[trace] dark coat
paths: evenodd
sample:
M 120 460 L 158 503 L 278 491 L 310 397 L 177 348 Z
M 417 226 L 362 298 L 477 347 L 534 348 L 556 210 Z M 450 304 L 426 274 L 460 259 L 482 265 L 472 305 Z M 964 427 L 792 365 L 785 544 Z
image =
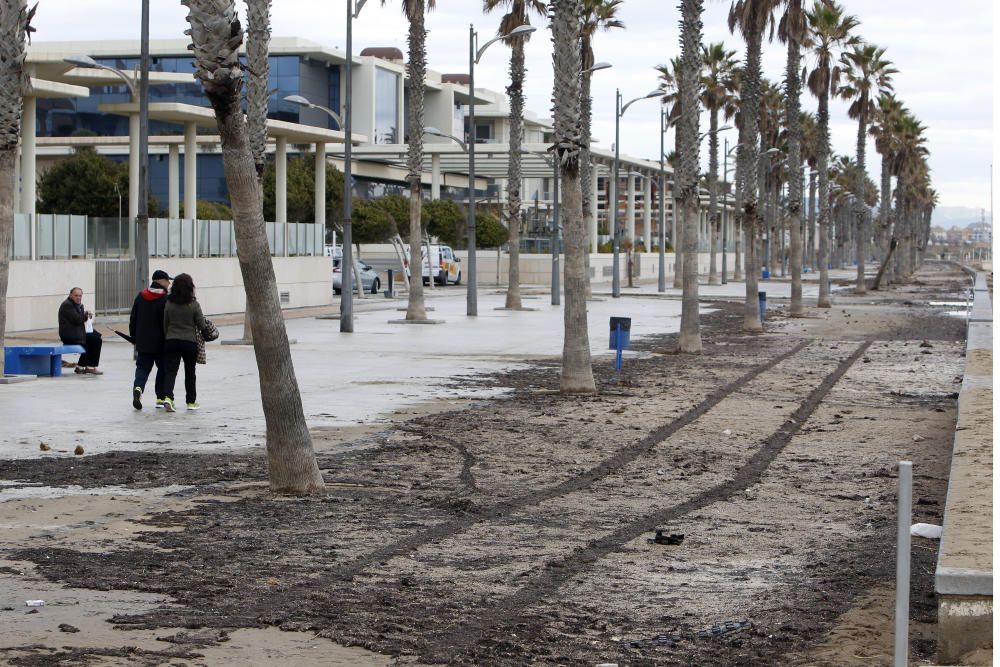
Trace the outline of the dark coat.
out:
M 155 283 L 136 295 L 130 314 L 129 325 L 129 335 L 134 339 L 137 352 L 144 354 L 158 355 L 162 352 L 165 342 L 163 326 L 163 315 L 166 302 L 166 291 Z
M 86 319 L 84 306 L 75 304 L 68 296 L 61 304 L 58 311 L 59 335 L 63 344 L 70 345 L 84 345 L 86 341 L 85 323 Z

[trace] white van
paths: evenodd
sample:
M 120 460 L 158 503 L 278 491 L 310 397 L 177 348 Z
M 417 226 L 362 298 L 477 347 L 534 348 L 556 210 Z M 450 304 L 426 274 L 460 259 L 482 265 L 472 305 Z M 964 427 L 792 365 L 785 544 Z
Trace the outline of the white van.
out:
M 462 276 L 460 259 L 456 257 L 451 247 L 443 245 L 431 244 L 429 248 L 430 254 L 430 262 L 427 256 L 428 246 L 422 246 L 421 255 L 423 260 L 422 275 L 424 284 L 428 284 L 432 273 L 436 284 L 443 285 L 451 284 L 460 285 Z M 407 248 L 407 257 L 409 254 L 409 248 Z

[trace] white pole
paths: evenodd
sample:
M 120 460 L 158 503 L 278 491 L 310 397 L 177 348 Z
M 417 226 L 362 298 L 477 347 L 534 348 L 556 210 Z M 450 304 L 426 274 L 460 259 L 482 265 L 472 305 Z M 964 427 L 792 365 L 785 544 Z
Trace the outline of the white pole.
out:
M 275 166 L 276 166 L 275 211 L 276 235 L 279 229 L 283 239 L 281 251 L 274 253 L 278 256 L 288 256 L 287 185 L 287 136 L 278 136 L 276 144 Z
M 192 220 L 192 234 L 193 238 L 192 247 L 192 257 L 198 258 L 200 236 L 196 210 L 197 200 L 197 161 L 196 124 L 192 122 L 185 122 L 184 130 L 184 218 Z
M 908 636 L 910 573 L 910 529 L 912 518 L 912 461 L 900 461 L 898 466 L 899 488 L 897 530 L 896 606 L 895 621 L 895 667 L 906 667 L 908 660 Z
M 325 234 L 326 224 L 326 146 L 326 142 L 317 142 L 314 167 L 314 224 L 320 226 L 324 242 L 326 238 Z
M 168 150 L 168 218 L 173 219 L 180 219 L 179 195 L 180 191 L 179 178 L 179 148 L 178 144 L 170 144 Z

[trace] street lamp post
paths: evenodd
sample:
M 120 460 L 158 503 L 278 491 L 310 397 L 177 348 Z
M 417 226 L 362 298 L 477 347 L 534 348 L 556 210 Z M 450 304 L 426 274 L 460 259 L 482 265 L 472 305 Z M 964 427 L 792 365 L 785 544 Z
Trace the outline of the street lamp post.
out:
M 618 223 L 617 207 L 620 152 L 620 120 L 629 106 L 638 101 L 661 96 L 662 92 L 657 90 L 631 100 L 623 105 L 620 89 L 616 89 L 615 147 L 612 178 L 611 219 L 613 234 L 613 259 L 612 296 L 618 299 L 621 295 L 621 289 L 619 272 L 620 266 L 619 255 L 620 251 L 621 235 Z
M 517 26 L 508 33 L 494 37 L 478 48 L 478 34 L 471 23 L 469 33 L 469 136 L 468 144 L 469 164 L 469 175 L 468 184 L 469 198 L 467 232 L 468 260 L 467 299 L 467 316 L 478 316 L 476 264 L 476 250 L 475 159 L 476 129 L 475 122 L 475 67 L 488 47 L 499 40 L 534 32 L 536 28 L 529 25 Z
M 64 62 L 78 67 L 108 71 L 122 79 L 128 89 L 130 101 L 139 103 L 138 141 L 133 143 L 134 139 L 130 139 L 130 161 L 135 160 L 138 164 L 138 177 L 134 185 L 137 191 L 137 212 L 134 220 L 135 232 L 130 237 L 134 246 L 134 254 L 136 261 L 136 269 L 135 280 L 138 292 L 144 288 L 149 274 L 148 225 L 148 71 L 149 65 L 148 42 L 148 0 L 143 0 L 142 13 L 140 73 L 137 80 L 135 74 L 131 77 L 119 69 L 96 62 L 92 57 L 84 55 L 64 58 Z M 130 136 L 133 136 L 130 122 Z
M 722 246 L 721 280 L 722 284 L 727 284 L 727 244 L 728 240 L 727 235 L 727 226 L 725 222 L 726 206 L 728 202 L 728 186 L 727 179 L 729 171 L 728 164 L 728 158 L 730 153 L 738 148 L 738 144 L 730 149 L 728 146 L 728 136 L 724 140 L 724 156 L 723 179 L 723 205 Z

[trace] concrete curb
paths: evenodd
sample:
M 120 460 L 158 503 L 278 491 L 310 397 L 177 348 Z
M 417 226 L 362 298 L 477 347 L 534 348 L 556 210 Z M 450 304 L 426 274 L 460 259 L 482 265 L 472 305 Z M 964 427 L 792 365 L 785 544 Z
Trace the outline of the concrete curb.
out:
M 939 597 L 938 632 L 938 659 L 944 663 L 958 661 L 962 655 L 977 648 L 992 645 L 992 527 L 992 473 L 993 463 L 992 440 L 992 305 L 983 272 L 974 273 L 973 306 L 969 315 L 965 366 L 958 404 L 958 414 L 941 540 L 935 577 L 935 589 Z

